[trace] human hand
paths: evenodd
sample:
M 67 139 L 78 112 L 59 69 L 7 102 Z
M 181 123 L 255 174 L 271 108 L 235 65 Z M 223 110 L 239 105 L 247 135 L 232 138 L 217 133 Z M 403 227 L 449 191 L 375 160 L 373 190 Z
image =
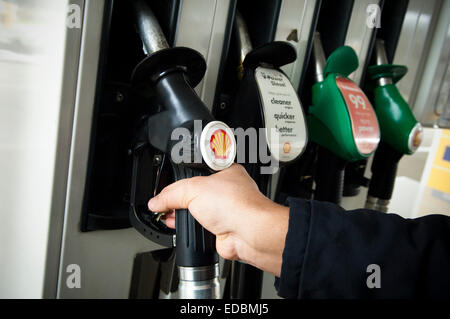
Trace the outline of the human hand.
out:
M 279 276 L 281 271 L 282 256 L 289 219 L 289 208 L 276 204 L 261 193 L 256 184 L 241 165 L 233 164 L 230 168 L 209 176 L 200 176 L 178 181 L 166 187 L 155 197 L 148 202 L 149 209 L 155 212 L 164 212 L 176 209 L 188 209 L 201 225 L 216 235 L 216 248 L 219 255 L 226 259 L 241 260 Z M 165 222 L 168 227 L 175 228 L 175 220 L 174 211 L 166 216 Z

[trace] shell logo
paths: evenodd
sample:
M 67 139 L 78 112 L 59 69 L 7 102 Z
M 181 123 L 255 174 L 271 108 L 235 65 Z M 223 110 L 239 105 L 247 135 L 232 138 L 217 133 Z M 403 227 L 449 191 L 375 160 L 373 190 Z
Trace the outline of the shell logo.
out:
M 225 130 L 221 129 L 217 129 L 211 136 L 210 143 L 211 150 L 212 150 L 216 159 L 226 159 L 228 156 L 230 151 L 231 145 L 231 141 L 228 135 Z
M 204 128 L 200 137 L 200 149 L 203 159 L 208 167 L 215 171 L 220 171 L 229 167 L 233 164 L 236 156 L 236 143 L 233 131 L 224 123 L 220 121 L 210 121 Z
M 290 153 L 291 149 L 291 144 L 289 142 L 285 142 L 287 143 L 284 143 L 283 148 L 283 150 L 285 154 Z

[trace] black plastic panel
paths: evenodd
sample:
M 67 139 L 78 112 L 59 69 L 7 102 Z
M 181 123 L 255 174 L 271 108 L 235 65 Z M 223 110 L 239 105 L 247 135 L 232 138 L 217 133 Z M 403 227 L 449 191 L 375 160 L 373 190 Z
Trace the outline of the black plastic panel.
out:
M 238 0 L 231 3 L 231 8 L 235 7 L 242 15 L 246 23 L 253 48 L 257 48 L 274 40 L 281 4 L 281 0 Z M 213 115 L 219 120 L 225 120 L 230 107 L 234 103 L 233 100 L 239 86 L 237 69 L 239 64 L 239 56 L 236 44 L 236 36 L 234 28 L 226 28 L 233 31 L 226 34 L 225 43 L 226 47 L 223 54 L 223 60 L 219 76 L 216 94 L 215 104 L 213 110 Z M 233 26 L 234 20 L 234 12 L 230 12 L 229 19 L 230 26 Z
M 385 40 L 385 45 L 388 62 L 392 63 L 400 35 L 405 15 L 409 4 L 409 0 L 385 0 L 382 11 L 381 20 L 381 28 L 379 29 L 377 37 Z
M 242 0 L 238 2 L 237 7 L 247 24 L 248 29 L 253 46 L 255 48 L 267 43 L 271 42 L 274 40 L 281 4 L 281 0 L 248 0 L 242 1 Z

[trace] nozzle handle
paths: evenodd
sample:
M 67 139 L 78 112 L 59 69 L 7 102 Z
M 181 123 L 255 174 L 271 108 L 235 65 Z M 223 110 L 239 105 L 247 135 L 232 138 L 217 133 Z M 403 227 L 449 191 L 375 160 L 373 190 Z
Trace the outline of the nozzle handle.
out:
M 218 263 L 218 256 L 216 251 L 215 236 L 210 232 L 201 226 L 194 218 L 186 208 L 181 210 L 176 210 L 176 262 L 178 266 L 187 267 L 194 267 L 209 266 Z M 176 180 L 205 175 L 206 172 L 201 170 L 194 170 L 184 166 L 178 165 L 174 165 L 174 176 Z

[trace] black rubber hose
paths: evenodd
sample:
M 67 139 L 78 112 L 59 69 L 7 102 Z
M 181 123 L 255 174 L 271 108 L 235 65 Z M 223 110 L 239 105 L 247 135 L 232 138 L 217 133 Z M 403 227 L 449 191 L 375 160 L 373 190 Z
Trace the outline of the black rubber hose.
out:
M 261 297 L 263 277 L 263 271 L 252 266 L 241 262 L 234 262 L 232 271 L 231 294 L 231 299 L 260 299 Z
M 344 182 L 344 174 L 346 161 L 336 155 L 330 151 L 322 147 L 319 147 L 318 157 L 315 177 L 316 187 L 314 193 L 314 199 L 316 200 L 329 202 L 337 204 L 340 204 L 342 199 Z
M 386 143 L 382 141 L 379 145 L 375 154 L 371 168 L 372 176 L 370 180 L 368 194 L 370 196 L 385 200 L 390 200 L 392 196 L 397 172 L 398 163 L 403 155 L 403 154 L 394 149 Z

